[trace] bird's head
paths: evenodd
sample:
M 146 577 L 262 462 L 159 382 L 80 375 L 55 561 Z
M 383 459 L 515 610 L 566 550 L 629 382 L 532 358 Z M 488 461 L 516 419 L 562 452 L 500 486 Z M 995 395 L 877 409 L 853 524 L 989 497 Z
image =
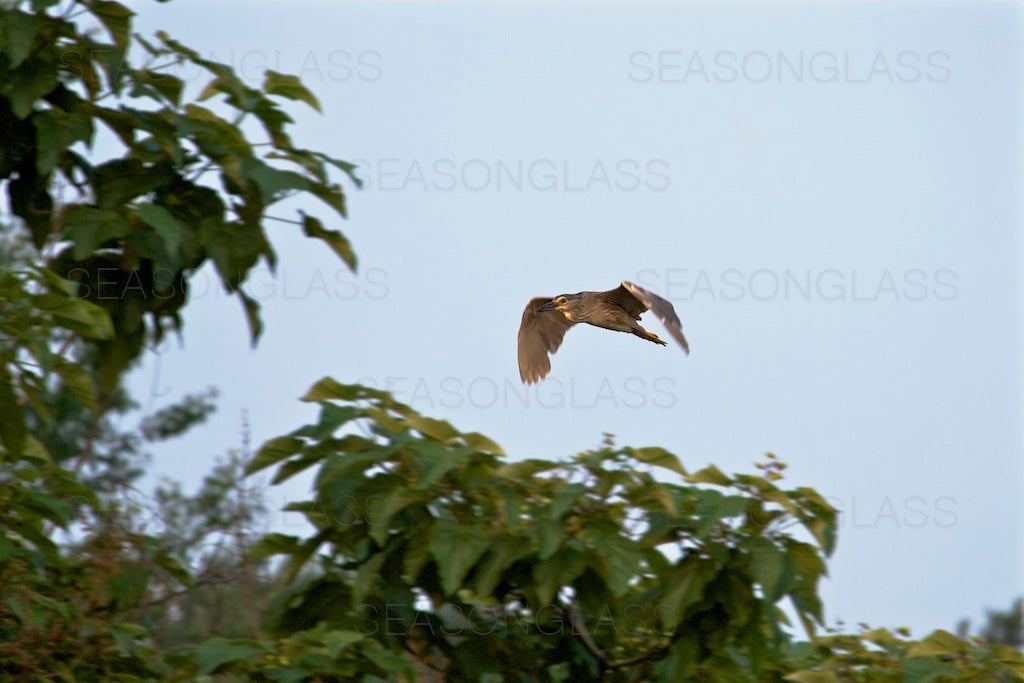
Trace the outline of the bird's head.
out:
M 550 301 L 538 307 L 535 311 L 542 312 L 552 310 L 556 310 L 562 313 L 568 319 L 576 322 L 576 313 L 583 304 L 581 292 L 576 294 L 564 294 L 556 296 Z

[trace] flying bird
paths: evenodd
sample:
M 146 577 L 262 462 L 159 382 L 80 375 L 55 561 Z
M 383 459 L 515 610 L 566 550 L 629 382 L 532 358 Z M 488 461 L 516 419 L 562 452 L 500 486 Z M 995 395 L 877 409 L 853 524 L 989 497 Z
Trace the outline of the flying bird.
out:
M 585 323 L 606 329 L 629 333 L 661 345 L 667 345 L 664 341 L 638 324 L 641 313 L 651 309 L 688 355 L 689 347 L 683 334 L 681 323 L 670 301 L 624 280 L 618 288 L 604 292 L 581 292 L 574 294 L 564 294 L 554 297 L 537 297 L 530 300 L 523 314 L 518 336 L 518 358 L 521 380 L 528 385 L 540 381 L 550 372 L 551 365 L 548 354 L 558 351 L 566 331 L 576 323 Z

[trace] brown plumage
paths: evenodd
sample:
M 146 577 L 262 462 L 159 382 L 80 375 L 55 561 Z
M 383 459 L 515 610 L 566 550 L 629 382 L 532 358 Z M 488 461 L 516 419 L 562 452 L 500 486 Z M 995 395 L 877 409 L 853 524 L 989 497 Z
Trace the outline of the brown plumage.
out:
M 665 299 L 629 282 L 624 281 L 615 289 L 604 292 L 582 292 L 551 297 L 538 297 L 531 299 L 524 311 L 518 336 L 518 360 L 522 382 L 529 384 L 540 381 L 549 373 L 551 368 L 549 355 L 557 351 L 567 330 L 577 323 L 585 323 L 611 330 L 626 332 L 661 345 L 667 345 L 664 341 L 638 324 L 641 313 L 651 309 L 664 324 L 670 335 L 689 353 L 689 346 L 683 334 L 680 321 L 671 303 Z

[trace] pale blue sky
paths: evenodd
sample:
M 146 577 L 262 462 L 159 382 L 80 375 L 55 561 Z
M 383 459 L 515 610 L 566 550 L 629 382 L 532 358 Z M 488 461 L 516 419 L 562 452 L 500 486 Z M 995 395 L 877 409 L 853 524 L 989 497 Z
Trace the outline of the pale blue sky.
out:
M 790 463 L 789 483 L 813 486 L 846 512 L 824 595 L 828 619 L 928 630 L 1007 604 L 1023 590 L 1022 436 L 1020 12 L 1014 3 L 728 3 L 481 3 L 178 2 L 139 5 L 138 31 L 147 36 L 159 27 L 257 83 L 265 67 L 300 75 L 323 103 L 323 116 L 295 105 L 297 143 L 362 163 L 369 187 L 349 194 L 351 220 L 341 225 L 361 257 L 360 275 L 352 277 L 324 247 L 296 237 L 297 227 L 282 223 L 269 227 L 282 260 L 277 278 L 258 272 L 249 291 L 262 301 L 267 330 L 257 350 L 250 351 L 240 306 L 215 288 L 210 273 L 198 274 L 182 347 L 172 344 L 133 375 L 133 385 L 152 407 L 212 384 L 221 390 L 220 412 L 208 426 L 158 452 L 154 470 L 195 483 L 217 454 L 237 445 L 240 412 L 248 410 L 257 442 L 295 428 L 315 415 L 295 398 L 322 375 L 388 387 L 421 411 L 494 437 L 514 457 L 561 457 L 596 445 L 610 431 L 622 444 L 667 446 L 692 470 L 713 462 L 727 471 L 750 471 L 766 449 Z M 571 330 L 546 382 L 527 391 L 519 384 L 514 345 L 522 308 L 531 296 L 615 287 L 622 278 L 636 281 L 673 299 L 691 344 L 691 355 L 590 328 Z M 299 485 L 269 495 L 277 504 L 306 494 Z M 275 525 L 300 532 L 296 519 L 279 513 Z M 327 211 L 305 200 L 301 206 L 326 219 Z

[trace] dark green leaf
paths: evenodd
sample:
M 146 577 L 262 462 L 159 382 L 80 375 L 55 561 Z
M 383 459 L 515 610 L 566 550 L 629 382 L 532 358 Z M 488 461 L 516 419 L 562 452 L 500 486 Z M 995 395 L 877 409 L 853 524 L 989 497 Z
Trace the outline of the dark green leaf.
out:
M 302 451 L 304 442 L 300 439 L 288 436 L 280 436 L 267 441 L 258 451 L 246 468 L 246 473 L 251 474 L 267 467 Z
M 746 540 L 745 546 L 751 554 L 751 569 L 754 579 L 762 588 L 765 599 L 769 602 L 774 603 L 787 591 L 793 580 L 793 561 L 789 554 L 784 552 L 768 539 L 757 537 Z
M 243 306 L 250 332 L 251 345 L 255 347 L 263 331 L 263 325 L 260 314 L 260 306 L 258 302 L 240 289 L 238 289 L 237 294 Z
M 662 596 L 656 611 L 667 629 L 674 629 L 685 616 L 686 609 L 702 598 L 704 589 L 714 575 L 715 571 L 714 567 L 706 561 L 695 558 L 686 558 L 679 564 L 667 578 Z
M 639 553 L 634 543 L 626 537 L 613 533 L 600 533 L 592 530 L 586 535 L 597 552 L 594 562 L 613 595 L 620 596 L 626 592 L 639 567 Z
M 321 638 L 324 644 L 332 658 L 336 658 L 350 645 L 364 639 L 366 636 L 357 632 L 340 630 L 342 631 L 329 631 Z
M 475 526 L 461 525 L 455 521 L 442 519 L 435 522 L 430 544 L 431 553 L 438 565 L 442 586 L 447 594 L 453 594 L 460 586 L 466 574 L 489 547 L 491 543 L 491 535 L 481 528 Z
M 136 208 L 140 218 L 157 232 L 166 246 L 169 253 L 173 255 L 178 252 L 182 240 L 184 229 L 180 222 L 166 208 L 150 203 L 142 203 Z
M 24 409 L 18 399 L 11 375 L 6 365 L 0 365 L 0 440 L 8 451 L 16 456 L 21 454 L 27 430 L 25 423 Z
M 80 365 L 60 359 L 56 362 L 56 369 L 67 391 L 89 409 L 93 410 L 96 406 L 97 395 L 95 383 L 92 376 Z
M 903 668 L 904 672 L 903 683 L 930 683 L 937 680 L 951 680 L 957 678 L 957 668 L 951 663 L 927 657 L 905 659 Z
M 84 141 L 88 144 L 93 134 L 92 120 L 88 117 L 65 113 L 56 108 L 36 112 L 32 118 L 36 133 L 37 154 L 36 161 L 37 170 L 40 175 L 47 175 L 55 168 L 67 148 L 78 141 Z
M 65 212 L 65 238 L 73 242 L 73 255 L 76 260 L 84 260 L 99 247 L 109 240 L 125 236 L 129 230 L 129 223 L 114 209 L 99 209 L 82 205 L 74 205 Z
M 16 69 L 30 54 L 32 45 L 37 33 L 39 25 L 37 18 L 29 14 L 6 7 L 0 17 L 0 41 L 1 51 L 5 53 L 9 60 L 8 69 Z
M 272 556 L 280 554 L 291 554 L 297 551 L 299 547 L 298 537 L 277 533 L 264 534 L 260 539 L 250 550 L 247 557 L 251 560 L 260 560 Z
M 135 14 L 123 5 L 112 0 L 94 0 L 91 4 L 91 11 L 103 24 L 107 29 L 116 45 L 123 50 L 127 48 L 131 29 L 131 18 Z
M 200 645 L 196 651 L 199 665 L 198 674 L 203 675 L 212 673 L 223 665 L 240 660 L 247 660 L 256 655 L 262 654 L 264 650 L 256 643 L 252 641 L 233 641 L 222 638 L 213 638 Z
M 421 457 L 420 469 L 421 471 L 419 479 L 413 488 L 417 490 L 425 490 L 434 484 L 446 473 L 463 464 L 467 458 L 466 454 L 448 449 L 441 445 L 433 442 L 418 441 L 411 444 L 412 449 Z
M 37 101 L 52 91 L 58 85 L 58 72 L 56 62 L 50 59 L 28 59 L 7 76 L 7 83 L 4 89 L 11 102 L 11 109 L 18 118 L 27 118 L 32 112 L 34 106 Z

